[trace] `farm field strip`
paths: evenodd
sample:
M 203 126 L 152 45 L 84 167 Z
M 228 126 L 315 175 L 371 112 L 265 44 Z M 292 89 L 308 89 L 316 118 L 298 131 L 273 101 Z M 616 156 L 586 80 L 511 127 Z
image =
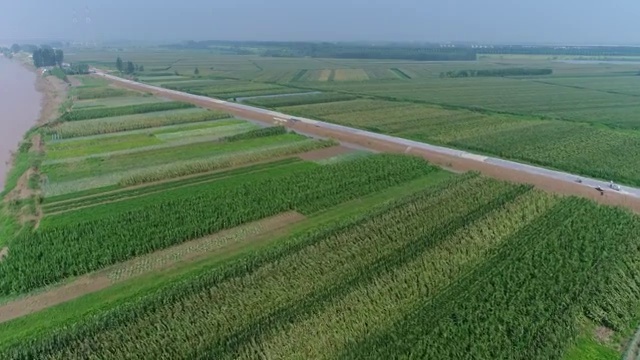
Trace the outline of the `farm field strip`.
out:
M 423 81 L 409 82 L 379 82 L 374 84 L 353 82 L 316 83 L 312 87 L 322 91 L 345 91 L 366 96 L 378 96 L 407 101 L 423 101 L 431 104 L 487 110 L 533 116 L 540 116 L 570 121 L 604 125 L 612 128 L 631 129 L 638 129 L 636 111 L 639 106 L 636 97 L 625 94 L 606 93 L 600 90 L 583 89 L 564 87 L 522 79 L 494 78 L 473 78 L 471 79 L 434 79 L 428 82 Z
M 44 189 L 47 197 L 68 194 L 75 192 L 116 185 L 127 186 L 142 184 L 217 170 L 266 160 L 275 157 L 292 155 L 323 147 L 334 146 L 333 142 L 321 142 L 313 140 L 300 140 L 265 146 L 257 146 L 250 149 L 238 149 L 234 151 L 228 149 L 223 153 L 216 155 L 209 155 L 196 159 L 186 160 L 158 161 L 162 164 L 150 165 L 142 168 L 136 167 L 99 176 L 92 176 L 79 179 L 73 179 L 47 184 Z
M 204 274 L 223 264 L 228 265 L 235 259 L 225 259 L 218 253 L 216 256 L 186 263 L 180 262 L 156 275 L 154 272 L 114 285 L 106 289 L 79 299 L 58 305 L 0 326 L 0 348 L 4 348 L 11 344 L 21 344 L 24 339 L 67 324 L 76 323 L 81 319 L 85 319 L 99 313 L 98 308 L 106 309 L 117 306 L 124 300 L 134 302 L 140 300 L 140 294 L 154 292 L 165 286 L 174 286 L 177 280 L 182 281 Z M 308 235 L 310 231 L 325 230 L 349 219 L 359 218 L 369 212 L 385 207 L 401 198 L 408 197 L 429 187 L 433 187 L 451 180 L 453 174 L 443 171 L 437 171 L 412 181 L 346 202 L 301 221 L 291 227 L 283 234 L 256 242 L 254 238 L 250 243 L 251 247 L 232 252 L 230 258 L 245 259 L 261 253 L 256 250 L 272 246 L 290 245 L 292 240 Z
M 210 128 L 211 127 L 234 125 L 245 123 L 245 120 L 232 118 L 228 116 L 224 118 L 208 120 L 196 122 L 178 123 L 180 124 L 150 127 L 134 130 L 126 130 L 118 132 L 73 137 L 56 139 L 46 139 L 45 141 L 48 150 L 59 146 L 63 147 L 70 146 L 68 147 L 78 146 L 74 142 L 81 142 L 90 143 L 91 140 L 111 139 L 116 142 L 115 137 L 137 135 L 143 134 L 148 135 L 153 135 Z M 86 122 L 92 120 L 86 120 Z
M 254 164 L 236 169 L 219 171 L 203 175 L 201 174 L 186 178 L 170 179 L 165 182 L 158 184 L 152 183 L 145 186 L 130 188 L 132 187 L 119 188 L 119 190 L 111 190 L 86 196 L 82 196 L 61 201 L 51 202 L 47 202 L 41 207 L 46 216 L 52 216 L 59 215 L 66 212 L 79 210 L 77 209 L 104 205 L 106 202 L 112 202 L 129 200 L 138 197 L 149 195 L 172 189 L 204 184 L 236 176 L 256 174 L 261 171 L 267 170 L 272 171 L 276 169 L 283 171 L 299 170 L 312 167 L 312 165 L 306 166 L 300 166 L 301 159 L 294 157 L 276 161 Z M 287 167 L 295 163 L 295 167 Z
M 333 81 L 362 81 L 369 80 L 369 77 L 366 71 L 362 69 L 335 69 L 334 72 L 334 76 Z
M 244 242 L 253 242 L 268 238 L 271 232 L 292 225 L 305 219 L 304 215 L 294 212 L 287 212 L 223 231 L 194 240 L 123 263 L 104 270 L 103 273 L 113 282 L 126 280 L 157 269 L 162 269 L 180 261 L 186 261 L 199 258 L 213 252 L 216 253 L 223 249 L 236 247 Z
M 90 100 L 103 99 L 115 97 L 132 96 L 139 96 L 140 94 L 136 92 L 110 87 L 102 86 L 98 87 L 90 86 L 79 86 L 71 89 L 71 95 L 76 97 L 80 101 L 86 101 Z
M 267 98 L 263 97 L 256 97 L 244 100 L 243 102 L 253 105 L 272 108 L 297 105 L 305 105 L 317 103 L 329 103 L 339 101 L 352 100 L 356 98 L 355 96 L 335 93 L 315 93 L 311 94 L 305 93 L 301 93 L 300 95 L 281 97 L 271 97 Z
M 64 114 L 59 118 L 63 121 L 77 121 L 94 119 L 104 117 L 110 117 L 128 115 L 149 113 L 153 112 L 191 108 L 195 107 L 190 104 L 182 102 L 162 101 L 163 102 L 158 102 L 134 105 L 116 106 L 118 107 L 79 109 L 73 110 Z
M 190 349 L 193 351 L 203 351 L 224 354 L 227 349 L 223 344 L 242 344 L 249 339 L 251 332 L 245 335 L 243 329 L 260 329 L 263 322 L 267 328 L 283 323 L 288 317 L 316 309 L 322 302 L 321 295 L 326 294 L 330 296 L 327 301 L 357 285 L 367 266 L 402 254 L 415 244 L 408 235 L 401 243 L 387 242 L 388 235 L 399 232 L 406 235 L 416 232 L 426 234 L 453 219 L 462 219 L 466 213 L 470 214 L 479 206 L 488 210 L 499 204 L 486 204 L 496 195 L 509 193 L 508 189 L 485 182 L 486 191 L 479 193 L 472 191 L 479 185 L 476 180 L 471 180 L 469 184 L 434 196 L 433 200 L 414 204 L 419 206 L 391 206 L 392 210 L 364 220 L 358 225 L 319 238 L 300 250 L 274 263 L 268 263 L 252 272 L 221 282 L 213 294 L 196 292 L 187 294 L 176 300 L 175 306 L 180 306 L 183 310 L 171 313 L 166 312 L 174 306 L 143 313 L 137 312 L 136 318 L 127 321 L 127 325 L 94 333 L 97 337 L 91 343 L 98 347 L 87 351 L 103 352 L 105 346 L 118 351 L 126 347 L 112 348 L 110 340 L 112 336 L 130 334 L 129 341 L 136 342 L 143 341 L 155 350 L 158 339 L 152 333 L 143 330 L 161 318 L 175 330 L 168 334 L 172 340 L 168 349 L 166 338 L 164 350 L 176 355 L 185 340 L 182 333 L 187 325 L 192 329 L 191 334 L 207 341 L 199 341 L 209 346 Z M 451 210 L 440 217 L 431 217 L 432 223 L 424 224 L 424 210 L 433 206 Z M 223 311 L 211 311 L 210 306 L 226 308 L 232 299 L 237 312 L 234 316 Z M 410 227 L 402 226 L 397 220 L 408 217 L 413 220 Z M 451 209 L 449 199 L 458 199 L 459 209 Z M 379 235 L 366 237 L 365 232 Z M 215 295 L 215 302 L 206 299 Z M 459 197 L 461 192 L 470 196 Z M 203 301 L 210 305 L 203 308 Z M 308 281 L 311 275 L 315 281 Z M 379 230 L 373 232 L 364 229 Z M 215 332 L 210 328 L 218 328 Z M 254 296 L 247 296 L 249 292 Z
M 529 174 L 546 178 L 553 182 L 565 185 L 571 184 L 575 188 L 592 188 L 598 186 L 606 188 L 609 182 L 600 180 L 588 172 L 577 175 L 566 172 L 551 170 L 544 168 L 506 160 L 481 156 L 461 150 L 400 138 L 375 133 L 313 120 L 308 118 L 296 117 L 295 119 L 304 124 L 320 128 L 323 132 L 328 131 L 335 132 L 338 138 L 350 137 L 354 136 L 362 138 L 374 139 L 398 145 L 419 149 L 440 156 L 450 157 L 454 159 L 470 159 L 476 162 L 486 163 L 493 167 L 504 168 L 509 172 L 516 174 Z M 266 122 L 266 117 L 272 118 L 277 117 L 287 118 L 288 115 L 272 111 L 267 111 L 262 109 L 189 94 L 166 90 L 112 77 L 100 72 L 100 76 L 106 77 L 129 87 L 139 89 L 150 90 L 189 101 L 196 101 L 201 104 L 207 103 L 211 108 L 222 109 L 232 112 L 241 112 L 245 118 L 253 116 Z M 640 189 L 622 185 L 622 196 L 640 197 Z M 348 102 L 334 103 L 331 106 L 341 105 L 342 109 L 335 112 L 327 108 L 321 113 L 326 114 L 345 112 L 352 103 Z M 576 177 L 581 175 L 592 176 L 592 178 L 581 177 L 583 181 L 579 186 L 575 184 Z M 621 133 L 608 131 L 606 135 L 615 136 Z M 367 99 L 357 103 L 361 105 L 366 104 Z M 639 181 L 635 179 L 627 184 L 635 184 Z M 371 101 L 371 106 L 375 106 L 375 101 Z M 402 102 L 396 102 L 399 106 L 403 106 Z M 563 169 L 561 165 L 553 168 Z M 529 147 L 536 145 L 528 142 Z M 618 168 L 614 171 L 620 171 L 624 168 Z M 522 133 L 532 135 L 529 131 Z M 299 108 L 304 111 L 304 105 Z M 357 110 L 365 110 L 365 107 Z M 465 149 L 473 151 L 477 150 Z
M 73 102 L 72 110 L 73 109 L 102 108 L 146 104 L 156 103 L 161 102 L 166 100 L 161 98 L 146 96 L 126 96 L 122 97 L 112 97 L 95 99 L 87 100 L 78 100 Z
M 0 264 L 0 275 L 9 282 L 0 283 L 0 291 L 5 294 L 28 291 L 57 282 L 71 276 L 78 276 L 128 259 L 261 218 L 292 210 L 309 215 L 353 199 L 413 180 L 437 170 L 419 158 L 377 154 L 349 161 L 293 172 L 271 174 L 267 172 L 250 178 L 237 177 L 219 181 L 215 187 L 205 184 L 167 191 L 153 196 L 106 204 L 90 212 L 81 210 L 45 219 L 33 234 L 25 234 L 12 243 L 11 255 Z M 30 268 L 26 277 L 25 266 Z M 125 244 L 121 238 L 129 238 Z
M 51 183 L 109 174 L 120 171 L 139 169 L 141 164 L 147 167 L 179 161 L 189 160 L 253 149 L 266 146 L 281 145 L 305 140 L 308 138 L 291 133 L 281 135 L 264 137 L 232 142 L 215 142 L 193 143 L 167 148 L 153 149 L 146 151 L 129 153 L 104 157 L 99 160 L 90 158 L 72 163 L 61 163 L 45 165 L 41 168 L 47 175 Z
M 80 144 L 71 148 L 59 151 L 52 151 L 42 165 L 50 165 L 79 162 L 91 158 L 102 158 L 139 153 L 197 143 L 220 141 L 227 137 L 240 134 L 261 128 L 257 125 L 245 122 L 236 124 L 202 127 L 195 129 L 179 129 L 175 132 L 168 132 L 153 134 L 143 134 L 127 136 L 117 136 L 112 139 L 122 141 L 106 141 L 100 144 L 101 139 L 94 139 L 96 145 L 84 147 Z
M 168 81 L 183 80 L 188 79 L 187 77 L 183 76 L 174 75 L 171 75 L 167 76 L 144 76 L 139 78 L 140 81 L 145 82 L 157 82 Z
M 280 145 L 251 150 L 234 154 L 225 155 L 213 158 L 192 161 L 166 165 L 155 168 L 140 171 L 122 179 L 119 184 L 128 186 L 167 179 L 182 177 L 184 176 L 253 163 L 270 159 L 304 153 L 316 149 L 334 146 L 334 142 L 328 141 L 304 140 L 296 143 Z
M 525 228 L 490 262 L 470 274 L 433 302 L 421 304 L 392 326 L 361 341 L 355 341 L 340 355 L 347 357 L 354 354 L 366 357 L 406 356 L 410 354 L 423 358 L 438 356 L 450 357 L 461 351 L 469 351 L 480 358 L 491 358 L 493 354 L 502 354 L 510 358 L 524 358 L 523 351 L 528 353 L 527 357 L 546 358 L 560 358 L 577 334 L 577 318 L 593 300 L 602 284 L 597 279 L 613 270 L 610 265 L 617 262 L 616 257 L 623 254 L 631 239 L 622 229 L 630 226 L 635 229 L 638 225 L 637 218 L 614 209 L 599 208 L 581 199 L 567 199 L 549 213 L 543 220 Z M 392 343 L 385 341 L 394 337 L 402 337 L 405 341 Z M 528 319 L 528 326 L 522 328 L 520 319 Z M 563 219 L 550 228 L 549 220 Z M 513 334 L 501 329 L 517 329 L 522 329 Z M 519 316 L 510 312 L 517 308 Z M 451 342 L 452 336 L 460 341 Z M 616 217 L 615 224 L 609 222 Z M 629 271 L 637 273 L 637 268 Z
M 408 103 L 401 107 L 395 102 L 378 101 L 375 110 L 360 110 L 356 105 L 341 112 L 330 110 L 332 103 L 278 108 L 282 112 L 318 118 L 324 121 L 419 141 L 500 156 L 552 168 L 565 170 L 602 179 L 609 179 L 633 185 L 640 185 L 640 174 L 635 166 L 629 165 L 640 161 L 640 156 L 635 156 L 627 150 L 634 142 L 640 141 L 640 133 L 620 131 L 561 121 L 530 119 L 507 115 L 492 115 L 462 110 L 449 110 L 426 105 Z M 621 158 L 620 153 L 628 154 Z
M 127 261 L 81 277 L 59 287 L 47 290 L 45 292 L 25 297 L 0 305 L 0 323 L 1 323 L 45 309 L 103 289 L 113 285 L 148 273 L 167 270 L 179 263 L 192 262 L 204 257 L 213 257 L 235 252 L 251 244 L 266 238 L 274 231 L 288 227 L 303 220 L 305 216 L 292 212 L 277 215 L 216 233 Z
M 227 113 L 193 108 L 193 109 L 180 110 L 156 112 L 141 114 L 102 118 L 73 122 L 64 122 L 54 126 L 47 130 L 48 135 L 64 139 L 75 137 L 106 134 L 171 125 L 176 125 L 200 122 L 226 118 L 230 117 Z
M 467 224 L 431 247 L 415 258 L 380 276 L 370 283 L 364 283 L 309 317 L 281 327 L 262 336 L 258 344 L 249 344 L 236 353 L 237 358 L 252 358 L 259 352 L 270 358 L 286 358 L 294 354 L 303 358 L 326 359 L 335 358 L 349 342 L 348 338 L 362 338 L 368 333 L 382 330 L 390 326 L 418 304 L 436 295 L 486 259 L 515 232 L 546 212 L 558 200 L 543 193 L 531 192 L 521 196 L 501 209 L 490 212 L 474 222 Z M 294 346 L 301 343 L 309 344 L 303 348 Z

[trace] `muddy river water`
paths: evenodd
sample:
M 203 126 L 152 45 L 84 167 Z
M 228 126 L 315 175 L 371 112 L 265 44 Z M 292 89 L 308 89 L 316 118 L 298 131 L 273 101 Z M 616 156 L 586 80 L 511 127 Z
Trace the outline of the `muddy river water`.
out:
M 19 143 L 26 131 L 36 123 L 40 115 L 42 96 L 36 89 L 36 74 L 28 70 L 19 63 L 0 56 L 0 190 L 3 189 L 12 151 L 16 151 Z

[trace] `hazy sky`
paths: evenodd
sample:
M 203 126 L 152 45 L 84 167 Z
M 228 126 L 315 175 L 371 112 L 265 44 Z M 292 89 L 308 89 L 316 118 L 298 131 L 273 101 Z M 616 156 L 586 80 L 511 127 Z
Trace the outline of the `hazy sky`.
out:
M 240 40 L 365 40 L 470 41 L 506 43 L 522 42 L 585 43 L 605 44 L 640 43 L 640 0 L 353 0 L 331 0 L 315 1 L 293 0 L 146 0 L 60 0 L 55 2 L 38 0 L 3 0 L 0 10 L 0 39 L 30 39 L 55 38 L 73 40 L 105 40 L 124 39 L 162 41 L 217 39 Z

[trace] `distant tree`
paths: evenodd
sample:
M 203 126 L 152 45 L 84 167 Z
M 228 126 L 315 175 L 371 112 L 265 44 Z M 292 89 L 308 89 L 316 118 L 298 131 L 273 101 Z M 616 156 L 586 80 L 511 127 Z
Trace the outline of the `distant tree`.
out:
M 38 68 L 43 66 L 42 54 L 41 49 L 37 49 L 33 51 L 32 56 L 34 64 L 35 67 Z
M 126 73 L 129 74 L 133 74 L 135 71 L 135 66 L 133 62 L 129 61 L 127 63 Z
M 194 75 L 198 76 L 200 73 L 198 67 L 196 67 L 194 71 Z
M 32 55 L 34 64 L 35 67 L 56 66 L 56 53 L 52 48 L 48 47 L 40 47 L 42 48 L 37 48 L 33 51 Z
M 144 66 L 141 64 L 139 67 L 139 71 L 142 72 L 144 72 Z
M 64 60 L 64 55 L 63 50 L 60 49 L 56 49 L 54 52 L 55 62 L 57 65 L 61 67 Z
M 118 56 L 116 62 L 116 67 L 120 73 L 121 72 L 125 69 L 124 68 L 122 59 Z
M 16 53 L 20 52 L 21 49 L 20 45 L 16 44 L 13 44 L 11 47 L 11 51 L 14 53 Z

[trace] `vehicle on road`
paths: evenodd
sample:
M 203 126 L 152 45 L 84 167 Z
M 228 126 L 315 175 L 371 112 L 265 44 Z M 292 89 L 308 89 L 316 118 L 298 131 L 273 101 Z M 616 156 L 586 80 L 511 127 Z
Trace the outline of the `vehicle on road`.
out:
M 613 182 L 614 181 L 611 181 L 609 187 L 614 190 L 619 191 L 621 190 L 621 187 Z

